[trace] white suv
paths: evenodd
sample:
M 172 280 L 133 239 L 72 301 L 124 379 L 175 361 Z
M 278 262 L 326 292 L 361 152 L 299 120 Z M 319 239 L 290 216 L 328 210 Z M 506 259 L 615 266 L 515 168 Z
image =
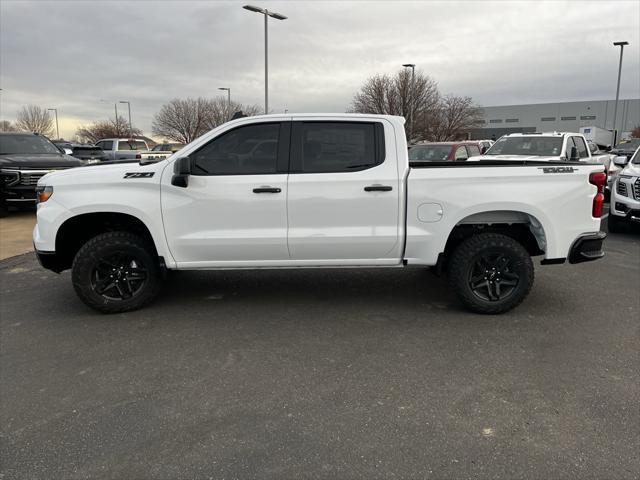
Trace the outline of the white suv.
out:
M 610 214 L 608 218 L 608 227 L 610 232 L 619 232 L 624 230 L 625 224 L 635 223 L 640 225 L 640 148 L 638 148 L 626 165 L 618 174 L 614 186 L 611 193 L 610 208 Z M 614 161 L 617 165 L 623 165 L 626 161 L 626 157 L 616 157 Z

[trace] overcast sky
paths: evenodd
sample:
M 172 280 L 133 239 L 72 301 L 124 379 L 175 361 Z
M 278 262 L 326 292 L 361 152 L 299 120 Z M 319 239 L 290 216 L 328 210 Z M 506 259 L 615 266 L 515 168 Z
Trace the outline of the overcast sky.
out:
M 619 50 L 611 42 L 627 39 L 622 76 L 621 98 L 640 98 L 640 1 L 501 1 L 497 2 L 381 1 L 249 1 L 290 17 L 286 21 L 269 20 L 270 109 L 274 111 L 307 112 L 343 112 L 364 80 L 375 73 L 393 73 L 404 63 L 413 63 L 438 82 L 441 92 L 470 96 L 482 106 L 614 98 Z M 58 108 L 62 137 L 70 137 L 78 125 L 113 116 L 114 101 L 130 100 L 134 124 L 150 134 L 153 115 L 170 98 L 227 95 L 216 88 L 231 87 L 234 101 L 264 105 L 264 39 L 263 16 L 241 9 L 246 1 L 80 1 L 34 1 L 0 0 L 0 118 L 13 120 L 18 109 L 25 103 Z

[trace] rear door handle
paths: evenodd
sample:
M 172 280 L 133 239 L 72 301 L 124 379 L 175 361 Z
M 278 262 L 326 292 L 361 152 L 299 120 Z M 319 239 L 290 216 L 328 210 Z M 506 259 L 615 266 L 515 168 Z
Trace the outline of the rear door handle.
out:
M 364 191 L 368 192 L 377 191 L 390 191 L 392 190 L 392 186 L 377 185 L 372 185 L 364 187 Z
M 264 187 L 254 188 L 253 191 L 255 193 L 280 193 L 281 189 L 280 188 L 272 187 L 268 187 Z

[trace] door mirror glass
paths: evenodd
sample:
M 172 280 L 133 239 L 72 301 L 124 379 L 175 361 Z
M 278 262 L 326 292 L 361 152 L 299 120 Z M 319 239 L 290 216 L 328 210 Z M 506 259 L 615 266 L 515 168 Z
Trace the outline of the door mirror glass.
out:
M 191 171 L 191 159 L 188 157 L 180 157 L 174 164 L 174 174 L 171 181 L 172 185 L 184 188 L 188 187 L 188 182 Z

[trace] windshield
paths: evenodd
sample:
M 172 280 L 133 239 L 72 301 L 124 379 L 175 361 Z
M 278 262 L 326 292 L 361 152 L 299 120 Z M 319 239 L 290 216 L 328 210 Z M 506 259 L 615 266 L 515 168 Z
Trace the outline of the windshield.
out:
M 501 137 L 486 153 L 486 155 L 515 155 L 538 156 L 557 156 L 561 155 L 563 137 L 547 137 L 519 136 L 517 137 Z
M 60 150 L 44 137 L 37 135 L 0 135 L 0 154 L 61 154 Z
M 640 148 L 638 148 L 635 152 L 631 160 L 631 163 L 638 165 L 640 165 Z
M 435 144 L 433 145 L 419 145 L 411 147 L 409 151 L 409 161 L 446 161 L 448 158 L 452 148 L 452 145 L 439 145 Z
M 620 143 L 615 146 L 616 149 L 620 149 L 629 150 L 637 148 L 640 144 L 640 139 L 630 139 L 632 140 L 625 141 Z

